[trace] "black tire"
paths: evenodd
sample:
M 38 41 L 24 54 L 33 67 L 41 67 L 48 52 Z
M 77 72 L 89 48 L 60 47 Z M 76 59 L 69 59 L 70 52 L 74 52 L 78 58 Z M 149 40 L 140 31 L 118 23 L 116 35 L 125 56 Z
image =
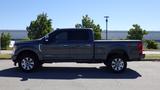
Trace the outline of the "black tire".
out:
M 35 55 L 36 54 L 29 53 L 28 52 L 21 54 L 21 56 L 19 58 L 18 65 L 21 70 L 25 72 L 31 72 L 37 69 L 38 69 L 38 68 L 40 65 L 38 59 Z
M 115 56 L 110 56 L 108 60 L 105 62 L 104 61 L 105 66 L 106 64 L 110 71 L 111 70 L 112 72 L 119 73 L 125 71 L 127 67 L 127 58 L 126 60 L 125 56 L 121 55 L 113 55 Z

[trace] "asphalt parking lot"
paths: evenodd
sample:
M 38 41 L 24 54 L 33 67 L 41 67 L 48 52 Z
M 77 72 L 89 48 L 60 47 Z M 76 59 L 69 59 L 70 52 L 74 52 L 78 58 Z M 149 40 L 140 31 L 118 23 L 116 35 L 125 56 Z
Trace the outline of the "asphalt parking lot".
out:
M 36 72 L 30 73 L 24 73 L 20 71 L 15 67 L 14 67 L 12 62 L 9 60 L 0 60 L 0 90 L 160 90 L 160 62 L 154 61 L 149 61 L 129 62 L 128 65 L 128 69 L 123 73 L 119 74 L 115 74 L 108 71 L 106 67 L 105 68 L 103 64 L 86 64 L 66 63 L 62 63 L 44 64 L 44 68 Z

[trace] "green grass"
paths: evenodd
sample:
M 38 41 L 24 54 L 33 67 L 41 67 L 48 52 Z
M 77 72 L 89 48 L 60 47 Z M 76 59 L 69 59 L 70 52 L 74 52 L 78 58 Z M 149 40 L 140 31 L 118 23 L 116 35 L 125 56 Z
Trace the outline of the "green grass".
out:
M 146 54 L 145 59 L 153 59 L 160 60 L 160 55 L 158 54 Z
M 1 50 L 13 50 L 13 48 L 11 47 L 9 47 L 6 49 L 1 48 Z
M 9 54 L 0 54 L 0 59 L 11 59 L 11 55 Z

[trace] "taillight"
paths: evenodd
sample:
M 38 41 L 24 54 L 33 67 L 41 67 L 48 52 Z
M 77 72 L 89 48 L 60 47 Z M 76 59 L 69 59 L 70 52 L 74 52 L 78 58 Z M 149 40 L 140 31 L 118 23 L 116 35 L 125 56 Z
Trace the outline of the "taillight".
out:
M 142 42 L 141 42 L 137 44 L 137 48 L 139 52 L 139 54 L 142 54 L 143 52 L 143 46 Z

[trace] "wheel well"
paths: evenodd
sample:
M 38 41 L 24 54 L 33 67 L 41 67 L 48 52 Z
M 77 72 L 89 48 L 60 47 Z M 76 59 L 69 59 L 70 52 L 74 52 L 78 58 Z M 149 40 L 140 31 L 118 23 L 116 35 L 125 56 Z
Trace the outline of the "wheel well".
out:
M 34 56 L 38 59 L 39 59 L 37 54 L 34 52 L 30 50 L 23 50 L 25 51 L 21 51 L 18 55 L 17 57 L 19 61 L 20 56 L 22 56 L 24 54 L 30 54 Z
M 128 61 L 129 58 L 127 53 L 123 50 L 114 50 L 112 51 L 108 54 L 106 59 L 108 60 L 111 56 L 117 55 L 121 55 L 124 56 Z

